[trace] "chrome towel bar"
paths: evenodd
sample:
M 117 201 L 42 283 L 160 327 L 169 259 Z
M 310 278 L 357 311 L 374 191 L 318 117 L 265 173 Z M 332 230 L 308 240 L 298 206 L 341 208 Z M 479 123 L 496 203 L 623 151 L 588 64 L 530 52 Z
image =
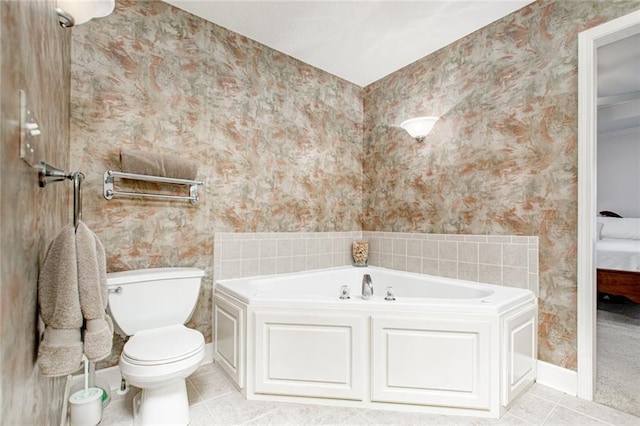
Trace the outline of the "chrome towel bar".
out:
M 192 204 L 196 204 L 199 199 L 198 194 L 198 185 L 204 185 L 204 181 L 198 181 L 165 177 L 127 173 L 109 170 L 104 173 L 103 190 L 104 199 L 110 200 L 116 195 L 135 197 L 141 197 L 162 199 L 187 200 Z M 114 189 L 114 178 L 118 178 L 168 184 L 185 185 L 189 187 L 189 196 L 184 196 L 141 192 L 119 191 Z

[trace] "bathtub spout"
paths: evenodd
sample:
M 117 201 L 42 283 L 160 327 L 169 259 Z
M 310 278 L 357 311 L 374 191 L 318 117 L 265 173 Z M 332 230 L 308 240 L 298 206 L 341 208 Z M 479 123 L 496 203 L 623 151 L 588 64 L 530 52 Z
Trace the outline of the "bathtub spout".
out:
M 373 287 L 372 280 L 369 274 L 364 274 L 362 282 L 362 299 L 367 300 L 372 298 L 373 296 Z

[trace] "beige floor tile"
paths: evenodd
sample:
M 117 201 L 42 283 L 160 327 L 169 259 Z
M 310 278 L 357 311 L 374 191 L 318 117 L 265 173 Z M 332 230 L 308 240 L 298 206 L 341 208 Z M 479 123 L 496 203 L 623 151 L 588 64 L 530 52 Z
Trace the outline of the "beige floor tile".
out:
M 358 421 L 365 420 L 359 415 L 362 410 L 358 408 L 324 406 L 300 404 L 286 404 L 279 408 L 297 423 L 310 425 L 313 424 L 324 424 L 343 425 L 354 424 Z
M 451 424 L 458 425 L 488 426 L 495 426 L 493 425 L 504 426 L 528 426 L 531 424 L 517 417 L 506 412 L 500 419 L 490 418 L 466 417 L 462 417 L 457 421 Z
M 565 395 L 558 404 L 563 406 L 603 421 L 619 426 L 631 425 L 636 426 L 640 425 L 640 417 L 635 416 L 597 403 L 584 400 L 573 396 Z
M 223 373 L 217 369 L 210 369 L 208 372 L 197 375 L 193 375 L 189 378 L 191 383 L 193 384 L 199 395 L 201 401 L 205 401 L 222 396 L 230 392 L 236 392 L 236 389 Z
M 118 395 L 114 392 L 112 395 L 112 399 L 110 403 L 103 412 L 102 421 L 99 425 L 103 426 L 128 425 L 133 425 L 132 406 L 132 397 L 140 390 L 133 388 L 125 395 Z
M 211 413 L 216 424 L 240 424 L 265 415 L 278 409 L 278 403 L 258 401 L 248 401 L 236 391 L 234 391 L 218 398 L 208 400 L 205 403 Z
M 284 412 L 278 409 L 259 417 L 242 424 L 251 425 L 255 425 L 266 426 L 271 425 L 284 426 L 288 426 L 299 425 Z
M 526 393 L 517 400 L 515 402 L 508 412 L 520 419 L 534 425 L 541 425 L 546 418 L 551 412 L 556 405 L 552 402 L 536 396 L 530 393 Z
M 362 415 L 374 424 L 383 425 L 444 425 L 449 423 L 453 425 L 455 421 L 463 421 L 463 419 L 457 419 L 452 416 L 445 416 L 432 414 L 409 412 L 403 412 L 383 410 L 365 410 Z
M 531 424 L 509 413 L 505 413 L 500 419 L 494 419 L 489 422 L 482 422 L 476 423 L 479 425 L 488 424 L 492 425 L 519 426 L 523 426 Z
M 190 405 L 190 422 L 189 426 L 208 426 L 214 424 L 214 419 L 206 405 L 203 403 L 199 403 L 201 404 Z
M 610 424 L 602 422 L 592 417 L 587 416 L 561 406 L 556 406 L 555 408 L 542 425 L 557 426 L 569 425 L 572 426 L 603 426 Z
M 537 384 L 539 383 L 534 383 L 534 385 L 530 387 L 527 393 L 534 395 L 552 402 L 557 403 L 567 394 L 561 392 L 543 385 Z
M 194 405 L 199 403 L 203 401 L 203 400 L 199 392 L 193 383 L 190 379 L 187 379 L 186 382 L 187 391 L 188 399 L 190 405 Z
M 219 365 L 214 363 L 206 363 L 208 364 L 201 365 L 189 378 L 197 377 L 197 376 L 209 374 L 212 372 L 217 371 L 222 372 L 222 371 Z

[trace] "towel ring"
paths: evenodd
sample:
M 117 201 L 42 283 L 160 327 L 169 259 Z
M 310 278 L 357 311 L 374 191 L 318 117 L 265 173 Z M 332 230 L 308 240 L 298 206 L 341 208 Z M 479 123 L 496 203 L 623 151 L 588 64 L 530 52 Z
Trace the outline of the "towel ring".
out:
M 68 179 L 73 180 L 74 186 L 73 217 L 73 222 L 74 228 L 76 231 L 82 216 L 82 198 L 81 187 L 82 183 L 85 178 L 84 174 L 80 172 L 68 173 L 50 165 L 42 161 L 39 166 L 39 187 L 46 187 L 47 183 L 62 181 Z

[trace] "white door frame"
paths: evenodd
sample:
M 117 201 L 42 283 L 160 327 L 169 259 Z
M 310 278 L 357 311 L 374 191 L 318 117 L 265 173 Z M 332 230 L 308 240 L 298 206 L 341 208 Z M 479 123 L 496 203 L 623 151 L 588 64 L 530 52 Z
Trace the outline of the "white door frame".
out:
M 640 33 L 640 10 L 579 33 L 578 39 L 578 221 L 577 284 L 577 322 L 578 342 L 577 352 L 578 396 L 584 399 L 593 400 L 595 384 L 596 339 L 596 299 L 597 298 L 595 260 L 596 224 L 597 132 L 597 48 L 636 34 Z

